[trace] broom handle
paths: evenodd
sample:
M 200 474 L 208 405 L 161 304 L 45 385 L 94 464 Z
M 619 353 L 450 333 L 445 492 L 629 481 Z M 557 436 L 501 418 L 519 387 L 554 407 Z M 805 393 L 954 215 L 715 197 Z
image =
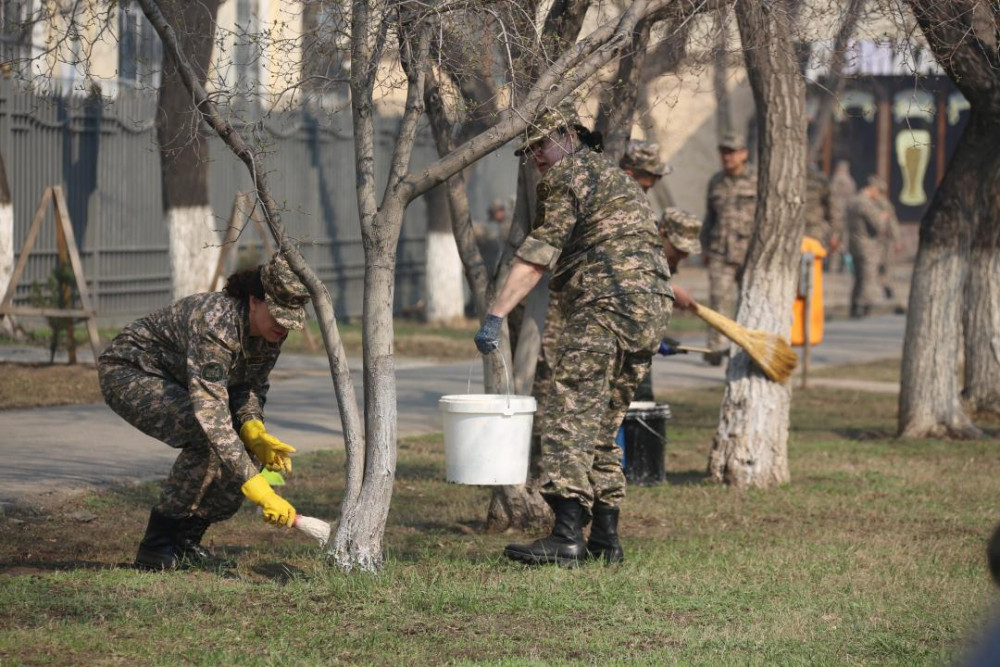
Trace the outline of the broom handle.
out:
M 697 302 L 693 302 L 693 307 L 694 313 L 706 322 L 710 326 L 718 331 L 731 340 L 732 339 L 723 328 L 719 327 L 711 318 L 706 317 L 706 313 L 710 313 L 718 318 L 725 319 L 732 323 L 735 326 L 743 328 L 734 321 L 707 307 L 702 305 Z
M 692 346 L 686 345 L 679 345 L 676 349 L 680 351 L 687 352 L 701 353 L 708 354 L 714 351 L 710 349 L 705 347 Z

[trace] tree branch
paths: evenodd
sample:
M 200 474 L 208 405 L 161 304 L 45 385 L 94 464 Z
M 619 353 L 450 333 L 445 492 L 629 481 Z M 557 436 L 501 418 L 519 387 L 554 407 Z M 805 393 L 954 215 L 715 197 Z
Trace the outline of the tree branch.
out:
M 406 191 L 408 202 L 446 180 L 449 176 L 501 146 L 526 129 L 540 108 L 556 104 L 621 52 L 631 42 L 631 35 L 637 22 L 650 13 L 668 5 L 673 0 L 637 0 L 616 23 L 609 22 L 598 28 L 586 38 L 567 50 L 534 84 L 522 104 L 502 113 L 496 125 L 466 142 L 451 153 L 404 179 L 400 189 Z

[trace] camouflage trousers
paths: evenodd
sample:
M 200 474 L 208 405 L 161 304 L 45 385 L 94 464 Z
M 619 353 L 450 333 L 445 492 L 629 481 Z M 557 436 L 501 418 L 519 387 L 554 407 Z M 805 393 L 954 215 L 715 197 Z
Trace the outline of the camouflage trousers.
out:
M 880 243 L 877 239 L 852 239 L 851 250 L 854 272 L 854 279 L 851 297 L 851 308 L 852 314 L 862 307 L 869 307 L 875 305 L 880 299 L 879 291 L 881 287 L 879 280 L 878 269 L 882 251 Z
M 550 308 L 533 392 L 538 402 L 536 421 L 540 454 L 540 492 L 545 495 L 577 499 L 588 511 L 596 503 L 617 507 L 625 497 L 625 479 L 622 467 L 622 452 L 616 441 L 616 435 L 638 385 L 650 370 L 652 356 L 661 334 L 669 322 L 673 302 L 660 295 L 646 295 L 638 300 L 642 304 L 628 315 L 597 306 L 579 308 L 571 313 L 557 308 L 557 320 L 551 317 L 554 311 Z
M 176 518 L 197 516 L 211 522 L 223 521 L 234 515 L 243 503 L 242 481 L 224 467 L 197 420 L 186 388 L 176 382 L 127 366 L 102 364 L 99 368 L 100 384 L 103 395 L 110 408 L 130 424 L 145 434 L 181 450 L 163 486 L 160 498 L 153 509 L 166 516 Z
M 731 319 L 735 319 L 741 282 L 741 273 L 742 267 L 728 262 L 720 258 L 710 257 L 708 262 L 709 284 L 709 308 Z M 706 347 L 715 351 L 729 347 L 729 341 L 719 332 L 713 328 L 709 328 Z

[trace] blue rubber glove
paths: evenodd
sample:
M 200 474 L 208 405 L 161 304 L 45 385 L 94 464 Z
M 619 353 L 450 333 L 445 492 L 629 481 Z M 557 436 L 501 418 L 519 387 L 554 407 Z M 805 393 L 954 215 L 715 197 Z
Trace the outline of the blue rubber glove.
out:
M 474 338 L 475 343 L 479 351 L 483 354 L 488 354 L 495 350 L 499 347 L 500 332 L 503 318 L 489 313 L 484 319 L 483 323 Z
M 666 356 L 672 356 L 680 353 L 681 351 L 676 348 L 678 342 L 672 339 L 668 338 L 660 341 L 657 353 Z

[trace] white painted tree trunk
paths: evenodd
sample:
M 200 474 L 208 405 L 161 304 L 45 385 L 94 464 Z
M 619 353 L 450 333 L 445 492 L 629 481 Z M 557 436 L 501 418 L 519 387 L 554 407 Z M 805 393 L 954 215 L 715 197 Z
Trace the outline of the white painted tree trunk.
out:
M 904 345 L 899 408 L 900 437 L 974 437 L 978 434 L 961 405 L 958 387 L 958 363 L 962 342 L 960 325 L 964 303 L 959 289 L 959 298 L 942 298 L 942 290 L 964 284 L 968 258 L 961 255 L 957 248 L 926 245 L 919 250 L 911 285 L 906 333 Z
M 964 303 L 973 222 L 969 217 L 980 186 L 983 147 L 990 145 L 987 123 L 973 106 L 970 119 L 932 203 L 921 222 L 920 239 L 911 285 L 904 343 L 899 404 L 899 433 L 900 437 L 931 438 L 945 437 L 972 438 L 982 435 L 965 412 L 960 393 L 960 359 L 963 313 L 968 306 Z
M 453 233 L 449 231 L 428 231 L 426 247 L 426 270 L 425 274 L 426 316 L 428 322 L 447 322 L 464 316 L 464 269 Z
M 9 202 L 0 202 L 0 300 L 5 294 L 12 276 L 14 264 L 13 205 Z M 6 316 L 0 322 L 0 333 L 7 336 L 14 334 L 10 316 Z
M 754 91 L 759 135 L 758 201 L 753 238 L 747 260 L 737 316 L 739 324 L 786 337 L 790 324 L 803 222 L 800 215 L 805 187 L 806 132 L 804 106 L 804 86 L 795 61 L 787 6 L 739 0 L 736 9 L 748 73 Z M 718 428 L 708 463 L 713 479 L 741 488 L 774 486 L 790 481 L 787 450 L 791 394 L 788 386 L 770 381 L 752 362 L 742 349 L 731 358 Z
M 988 247 L 973 247 L 970 265 L 970 275 L 966 295 L 965 322 L 965 360 L 963 397 L 971 412 L 1000 414 L 1000 249 Z
M 174 300 L 210 289 L 210 283 L 221 252 L 219 232 L 215 230 L 218 225 L 209 206 L 192 206 L 168 209 L 165 215 L 169 238 L 169 253 L 172 281 L 172 290 Z
M 14 264 L 13 205 L 3 157 L 0 153 L 0 301 L 2 301 L 12 277 Z M 0 322 L 0 330 L 4 335 L 13 336 L 14 328 L 11 316 L 6 316 Z

